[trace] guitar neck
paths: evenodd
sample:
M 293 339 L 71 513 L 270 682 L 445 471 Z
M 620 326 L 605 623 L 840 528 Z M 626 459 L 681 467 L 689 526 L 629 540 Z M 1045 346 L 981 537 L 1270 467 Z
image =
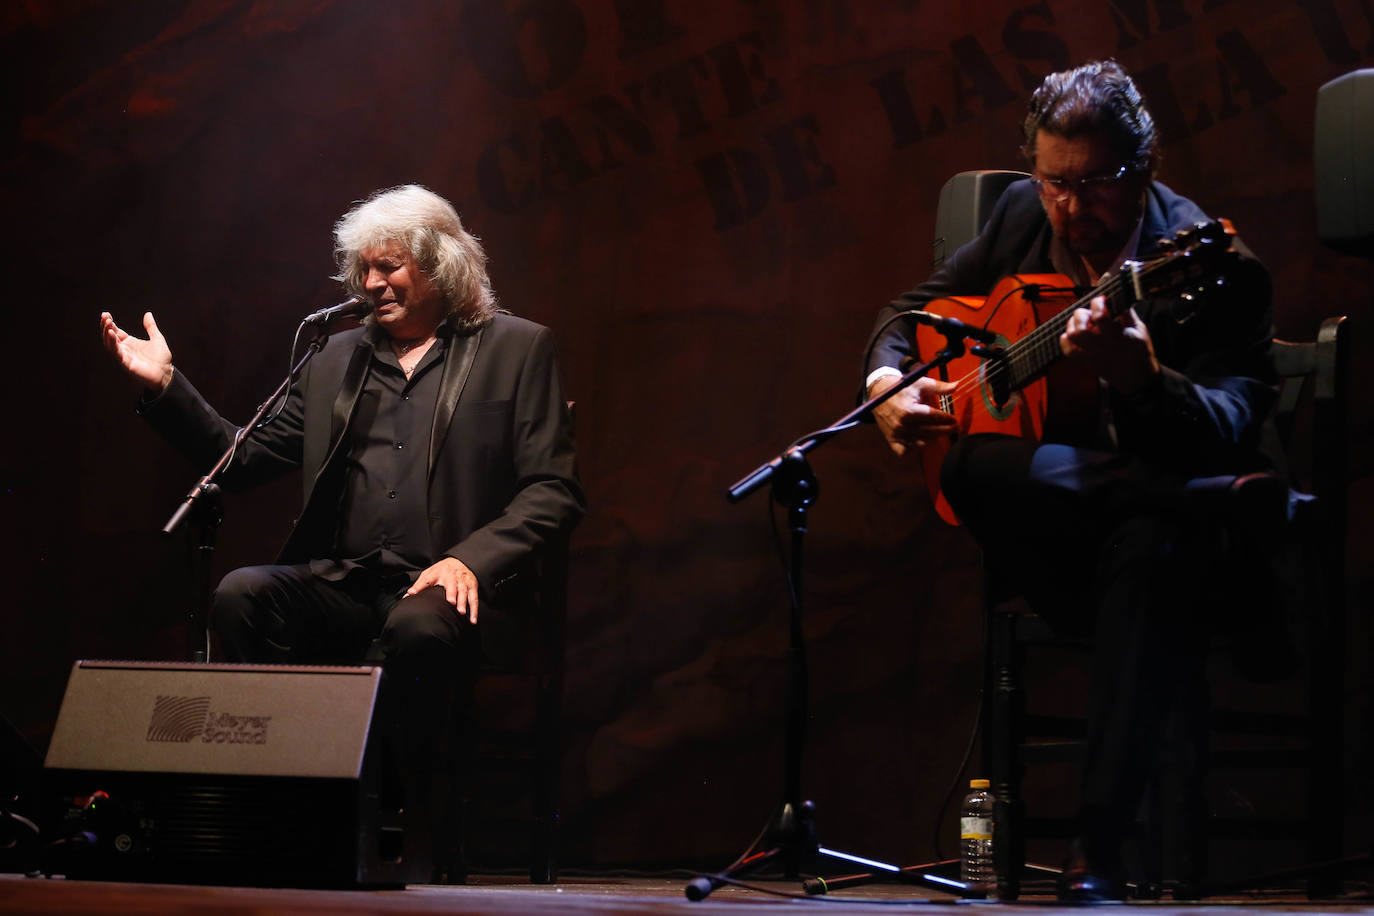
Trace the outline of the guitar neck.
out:
M 1194 308 L 1210 289 L 1226 282 L 1225 270 L 1240 256 L 1233 246 L 1235 230 L 1227 219 L 1195 224 L 1161 245 L 1163 252 L 1146 260 L 1129 260 L 1073 304 L 1050 317 L 1013 343 L 1001 336 L 1002 347 L 981 356 L 979 387 L 987 389 L 979 395 L 1000 411 L 1012 392 L 1019 391 L 1044 376 L 1051 365 L 1063 356 L 1059 341 L 1075 309 L 1089 307 L 1094 299 L 1101 296 L 1111 317 L 1118 317 L 1142 300 L 1168 295 L 1194 300 Z M 990 317 L 984 321 L 985 328 L 1008 296 L 1017 295 L 1029 300 L 1034 284 L 1017 283 L 990 307 Z M 942 396 L 942 408 L 952 413 L 952 397 Z M 1192 317 L 1175 308 L 1174 319 L 1181 322 Z M 993 292 L 1004 289 L 1000 283 Z
M 1096 297 L 1103 296 L 1110 315 L 1118 317 L 1151 292 L 1148 280 L 1161 261 L 1155 263 L 1128 261 L 1120 271 L 1103 280 L 1094 288 L 1071 305 L 1049 318 L 1019 340 L 1004 349 L 1001 358 L 1007 370 L 1009 390 L 1018 390 L 1042 376 L 1052 363 L 1063 355 L 1059 341 L 1072 314 L 1077 308 L 1087 308 Z

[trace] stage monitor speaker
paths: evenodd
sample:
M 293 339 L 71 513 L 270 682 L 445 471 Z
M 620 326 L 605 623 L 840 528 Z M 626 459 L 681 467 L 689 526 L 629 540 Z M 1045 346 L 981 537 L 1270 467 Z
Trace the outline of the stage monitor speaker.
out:
M 949 255 L 977 236 L 990 215 L 995 204 L 1010 183 L 1029 176 L 1025 172 L 994 170 L 978 170 L 957 173 L 945 183 L 941 190 L 937 207 L 934 247 L 934 267 L 939 268 Z
M 1325 243 L 1342 252 L 1368 258 L 1374 257 L 1374 68 L 1349 73 L 1323 85 L 1317 93 L 1314 139 L 1314 179 L 1319 235 Z
M 75 878 L 180 883 L 303 887 L 393 887 L 429 881 L 429 852 L 405 830 L 399 785 L 390 751 L 371 728 L 382 671 L 376 667 L 305 667 L 78 661 L 73 668 L 44 765 L 45 832 L 67 855 L 43 868 Z

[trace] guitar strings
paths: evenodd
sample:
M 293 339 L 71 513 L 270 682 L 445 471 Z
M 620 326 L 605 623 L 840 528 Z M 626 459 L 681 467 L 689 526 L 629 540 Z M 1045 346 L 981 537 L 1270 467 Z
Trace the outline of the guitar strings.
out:
M 1012 371 L 1029 362 L 1030 357 L 1039 356 L 1040 360 L 1025 367 L 1033 371 L 1039 371 L 1061 355 L 1059 339 L 1073 312 L 1099 296 L 1105 296 L 1111 305 L 1122 304 L 1113 311 L 1118 314 L 1144 297 L 1140 282 L 1166 263 L 1172 263 L 1224 240 L 1221 253 L 1234 253 L 1230 237 L 1236 233 L 1227 220 L 1197 225 L 1192 230 L 1179 233 L 1174 242 L 1188 241 L 1186 247 L 1169 251 L 1154 258 L 1132 263 L 1131 273 L 1119 272 L 1101 283 L 1089 293 L 1038 326 L 1002 351 L 995 365 L 989 365 L 990 361 L 980 361 L 975 369 L 955 382 L 955 386 L 949 393 L 939 396 L 939 403 L 949 414 L 954 412 L 954 399 L 977 391 L 985 380 L 990 387 L 1009 374 L 1008 394 L 1012 394 L 1011 383 L 1019 382 L 1017 392 L 1032 380 L 1030 371 L 1017 376 Z M 982 409 L 991 416 L 991 405 L 984 398 L 972 398 L 972 410 Z M 984 324 L 984 329 L 1009 296 L 1017 289 L 1008 291 L 992 310 Z M 1220 239 L 1211 231 L 1218 227 L 1224 233 Z M 1128 276 L 1133 282 L 1133 289 L 1125 287 Z M 1124 291 L 1127 297 L 1124 302 L 1117 298 Z
M 1074 310 L 1085 306 L 1098 296 L 1106 296 L 1110 302 L 1125 288 L 1126 275 L 1118 273 L 1072 304 L 1042 323 L 1005 349 L 1000 357 L 984 362 L 956 381 L 954 389 L 941 397 L 952 405 L 955 397 L 964 397 L 977 392 L 985 382 L 991 387 L 1008 375 L 1014 381 L 1018 377 L 1012 370 L 1029 361 L 1030 357 L 1040 357 L 1039 364 L 1046 365 L 1061 354 L 1058 341 Z M 972 410 L 982 409 L 991 416 L 991 408 L 984 398 L 971 398 Z M 1138 272 L 1141 277 L 1170 258 L 1165 257 L 1144 264 Z M 1004 299 L 1023 288 L 1008 291 Z

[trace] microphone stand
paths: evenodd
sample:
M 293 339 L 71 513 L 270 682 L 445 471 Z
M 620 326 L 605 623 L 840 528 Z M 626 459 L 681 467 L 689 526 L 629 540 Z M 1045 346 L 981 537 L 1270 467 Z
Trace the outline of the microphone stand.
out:
M 807 529 L 807 509 L 817 496 L 820 486 L 804 455 L 844 431 L 860 424 L 877 407 L 913 382 L 964 354 L 964 333 L 975 329 L 957 323 L 938 327 L 947 343 L 930 361 L 910 369 L 892 387 L 866 401 L 829 426 L 805 436 L 730 486 L 727 496 L 736 503 L 771 479 L 773 499 L 788 508 L 791 548 L 788 576 L 790 600 L 789 641 L 786 653 L 786 724 L 782 802 L 753 844 L 722 872 L 693 879 L 684 890 L 688 900 L 701 901 L 717 888 L 756 871 L 773 860 L 781 862 L 786 879 L 797 880 L 801 865 L 826 857 L 867 866 L 901 881 L 932 886 L 965 897 L 980 897 L 984 894 L 964 882 L 926 871 L 900 867 L 820 846 L 817 839 L 814 802 L 802 798 L 801 769 L 807 712 L 808 679 L 802 617 L 804 540 Z
M 259 407 L 248 423 L 237 431 L 230 446 L 207 473 L 198 480 L 162 528 L 163 535 L 169 537 L 184 525 L 190 525 L 191 569 L 196 598 L 187 614 L 187 650 L 190 661 L 199 663 L 208 661 L 208 616 L 211 594 L 210 582 L 217 530 L 224 518 L 222 491 L 216 480 L 228 465 L 241 444 L 263 423 L 263 419 L 278 401 L 284 397 L 310 360 L 324 347 L 331 332 L 328 321 L 311 323 L 317 330 L 315 336 L 279 386 Z

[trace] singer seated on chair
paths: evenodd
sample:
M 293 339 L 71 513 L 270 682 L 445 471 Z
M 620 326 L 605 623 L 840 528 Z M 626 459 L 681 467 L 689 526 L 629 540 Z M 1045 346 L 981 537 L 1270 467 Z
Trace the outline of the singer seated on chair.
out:
M 1236 504 L 1256 499 L 1255 518 L 1286 519 L 1288 489 L 1262 484 L 1237 501 L 1235 483 L 1273 466 L 1257 445 L 1275 396 L 1271 358 L 1271 284 L 1266 270 L 1225 227 L 1186 233 L 1209 219 L 1197 205 L 1155 180 L 1159 149 L 1155 124 L 1130 77 L 1112 60 L 1048 75 L 1029 101 L 1022 149 L 1032 176 L 1009 185 L 981 232 L 925 281 L 881 310 L 869 344 L 866 390 L 870 398 L 893 386 L 913 356 L 928 360 L 943 338 L 905 310 L 935 311 L 998 332 L 998 343 L 951 365 L 946 378 L 922 378 L 874 410 L 878 427 L 894 452 L 926 462 L 933 497 L 978 540 L 998 593 L 1024 596 L 1034 610 L 1063 631 L 1094 634 L 1093 680 L 1076 838 L 1058 886 L 1061 899 L 1089 901 L 1123 897 L 1122 839 L 1139 803 L 1162 722 L 1176 704 L 1201 711 L 1206 697 L 1202 663 L 1220 595 L 1233 607 L 1244 579 L 1218 557 L 1239 555 L 1257 528 L 1235 524 Z M 1058 391 L 1078 399 L 1055 404 Z
M 532 612 L 535 590 L 531 580 L 541 546 L 568 532 L 584 511 L 584 497 L 575 475 L 570 423 L 550 330 L 498 308 L 489 282 L 484 251 L 447 201 L 421 186 L 403 186 L 376 193 L 341 217 L 334 231 L 339 279 L 367 313 L 360 327 L 338 333 L 292 385 L 280 415 L 242 441 L 222 479 L 227 489 L 246 486 L 300 470 L 303 483 L 303 508 L 274 564 L 237 569 L 225 576 L 213 595 L 209 623 L 228 662 L 360 663 L 376 639 L 388 677 L 378 721 L 393 732 L 411 808 L 435 812 L 419 830 L 430 833 L 436 870 L 454 866 L 455 826 L 446 822 L 456 763 L 455 728 L 479 663 L 504 663 L 517 656 L 521 615 Z M 179 369 L 151 313 L 143 315 L 146 340 L 124 332 L 107 312 L 100 317 L 104 346 L 144 389 L 138 411 L 203 471 L 228 448 L 237 429 L 207 404 Z

